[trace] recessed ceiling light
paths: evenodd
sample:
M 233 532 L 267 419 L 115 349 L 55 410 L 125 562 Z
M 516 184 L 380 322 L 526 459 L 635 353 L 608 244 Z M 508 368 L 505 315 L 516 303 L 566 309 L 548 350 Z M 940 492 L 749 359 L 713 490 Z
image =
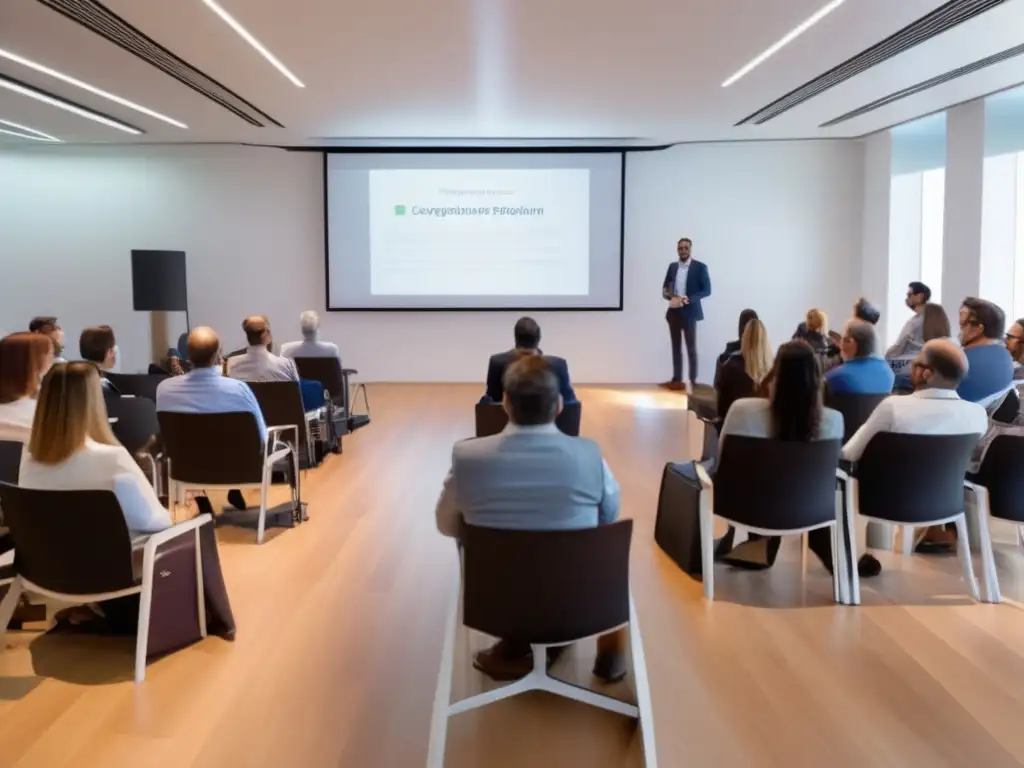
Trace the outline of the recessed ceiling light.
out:
M 75 86 L 129 108 L 186 130 L 188 126 L 179 121 L 118 96 L 28 59 L 0 48 L 0 57 L 22 65 Z
M 202 0 L 212 10 L 240 36 L 255 49 L 270 63 L 296 86 L 304 89 L 304 84 L 278 59 L 267 49 L 232 16 L 214 0 Z
M 10 121 L 4 119 L 0 119 L 0 126 L 7 126 L 9 128 L 17 129 L 16 131 L 8 130 L 0 127 L 0 132 L 8 134 L 41 141 L 58 142 L 62 140 L 32 128 Z
M 144 132 L 127 124 L 56 97 L 4 77 L 0 76 L 0 87 L 29 97 L 80 116 L 134 135 L 140 135 Z
M 826 16 L 843 4 L 844 0 L 832 0 L 808 18 L 763 52 L 753 59 L 722 83 L 723 88 L 728 87 L 747 74 Z

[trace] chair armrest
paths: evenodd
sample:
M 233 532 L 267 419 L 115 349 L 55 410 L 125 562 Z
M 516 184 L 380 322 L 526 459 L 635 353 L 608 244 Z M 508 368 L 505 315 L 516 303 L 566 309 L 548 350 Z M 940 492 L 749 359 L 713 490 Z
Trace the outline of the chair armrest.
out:
M 837 467 L 836 470 L 836 476 L 837 480 L 841 480 L 844 482 L 849 482 L 851 475 L 846 471 L 842 469 Z
M 966 490 L 970 490 L 976 494 L 987 493 L 987 488 L 980 484 L 964 479 L 964 486 Z
M 169 528 L 150 535 L 147 539 L 144 546 L 144 559 L 148 560 L 155 556 L 155 551 L 158 546 L 185 533 L 195 530 L 205 524 L 212 523 L 213 519 L 211 515 L 207 513 L 177 524 Z
M 698 479 L 705 490 L 709 490 L 713 488 L 713 481 L 706 469 L 699 461 L 694 464 Z
M 360 372 L 356 369 L 352 368 L 343 368 L 342 371 L 343 376 L 357 375 Z

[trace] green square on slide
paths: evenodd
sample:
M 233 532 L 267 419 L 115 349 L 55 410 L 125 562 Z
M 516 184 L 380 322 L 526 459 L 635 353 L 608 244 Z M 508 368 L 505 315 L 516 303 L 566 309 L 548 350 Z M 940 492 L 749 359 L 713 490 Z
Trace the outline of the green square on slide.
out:
M 406 213 L 406 205 L 394 205 L 394 212 L 396 216 L 404 216 Z

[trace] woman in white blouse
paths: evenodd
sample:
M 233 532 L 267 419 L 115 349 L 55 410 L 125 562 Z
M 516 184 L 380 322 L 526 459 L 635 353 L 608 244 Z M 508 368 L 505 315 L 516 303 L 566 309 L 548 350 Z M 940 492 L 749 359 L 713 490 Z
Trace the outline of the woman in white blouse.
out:
M 43 379 L 27 451 L 23 454 L 19 484 L 28 488 L 74 490 L 112 490 L 120 503 L 130 533 L 134 536 L 160 531 L 173 525 L 168 512 L 161 503 L 142 470 L 124 447 L 117 442 L 109 428 L 97 368 L 88 362 L 55 364 Z
M 0 440 L 28 443 L 36 407 L 36 399 L 42 377 L 53 363 L 53 348 L 49 338 L 40 334 L 24 332 L 11 334 L 0 339 Z

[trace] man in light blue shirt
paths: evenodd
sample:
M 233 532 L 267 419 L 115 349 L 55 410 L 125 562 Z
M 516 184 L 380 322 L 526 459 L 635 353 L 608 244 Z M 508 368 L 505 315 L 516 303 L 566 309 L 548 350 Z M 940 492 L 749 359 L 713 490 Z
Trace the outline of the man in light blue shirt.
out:
M 844 363 L 828 371 L 825 375 L 825 383 L 832 394 L 887 394 L 892 391 L 895 375 L 887 362 L 877 355 L 877 338 L 874 326 L 866 321 L 854 318 L 848 322 L 844 331 L 841 342 L 841 351 Z
M 266 440 L 267 428 L 259 405 L 250 387 L 244 382 L 221 375 L 221 351 L 219 339 L 211 328 L 200 327 L 193 330 L 188 336 L 188 357 L 193 367 L 192 371 L 183 376 L 171 377 L 161 382 L 157 389 L 156 411 L 187 413 L 210 413 L 251 412 L 256 420 L 262 440 Z
M 158 412 L 192 413 L 197 414 L 210 413 L 250 412 L 255 418 L 261 439 L 265 444 L 267 437 L 267 428 L 260 406 L 247 383 L 221 375 L 222 362 L 220 342 L 215 332 L 209 327 L 198 327 L 189 334 L 187 345 L 188 357 L 193 369 L 187 374 L 166 379 L 158 385 L 156 407 Z M 244 510 L 248 507 L 240 490 L 235 489 L 228 492 L 228 501 L 237 509 Z M 207 497 L 201 496 L 195 499 L 201 513 L 213 514 L 212 505 Z

